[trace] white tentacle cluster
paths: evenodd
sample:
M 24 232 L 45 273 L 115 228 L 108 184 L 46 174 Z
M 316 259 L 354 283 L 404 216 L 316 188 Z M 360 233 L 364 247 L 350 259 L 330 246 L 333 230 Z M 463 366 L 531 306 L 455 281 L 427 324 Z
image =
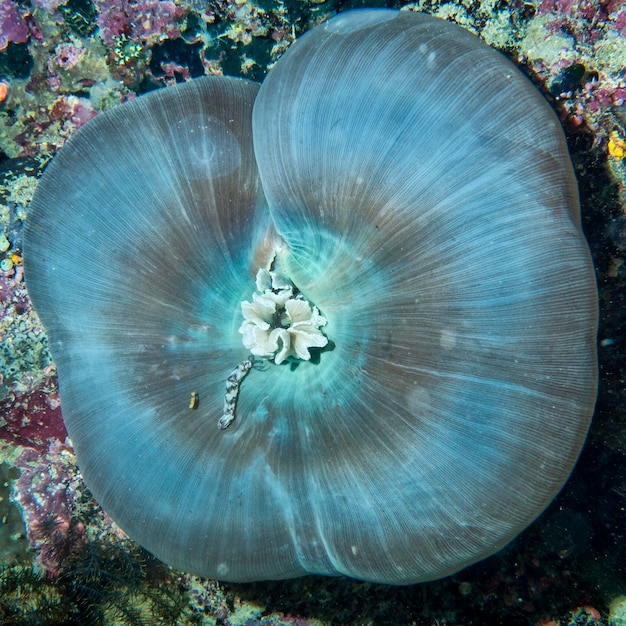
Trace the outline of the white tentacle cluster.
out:
M 291 282 L 277 272 L 264 269 L 259 269 L 256 278 L 257 293 L 253 294 L 252 302 L 242 301 L 241 306 L 244 320 L 239 329 L 244 346 L 254 355 L 274 360 L 275 364 L 280 364 L 290 357 L 303 360 L 311 360 L 310 348 L 327 346 L 328 340 L 321 330 L 326 325 L 327 321 L 317 308 L 304 299 Z
M 236 407 L 241 384 L 255 364 L 255 356 L 271 360 L 278 365 L 289 359 L 311 360 L 310 348 L 315 347 L 323 348 L 328 344 L 328 340 L 321 330 L 328 322 L 318 309 L 305 299 L 291 281 L 275 270 L 261 269 L 257 272 L 256 281 L 257 293 L 253 294 L 252 302 L 242 301 L 241 306 L 244 320 L 239 329 L 244 346 L 252 353 L 232 371 L 227 380 L 223 412 L 217 426 L 222 430 L 228 428 L 235 418 Z

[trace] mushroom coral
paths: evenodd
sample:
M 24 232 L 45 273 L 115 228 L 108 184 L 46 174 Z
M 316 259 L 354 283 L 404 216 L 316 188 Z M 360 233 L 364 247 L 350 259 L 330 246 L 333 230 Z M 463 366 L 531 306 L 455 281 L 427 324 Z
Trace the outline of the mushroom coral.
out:
M 186 571 L 230 581 L 277 579 L 318 572 L 402 585 L 445 576 L 497 551 L 539 515 L 566 481 L 584 441 L 595 402 L 597 301 L 593 268 L 580 225 L 577 186 L 559 121 L 537 90 L 506 58 L 457 26 L 423 14 L 385 10 L 345 12 L 302 36 L 277 63 L 262 85 L 228 77 L 207 77 L 146 95 L 98 116 L 73 136 L 45 172 L 32 203 L 24 240 L 28 291 L 47 329 L 58 371 L 63 413 L 85 480 L 98 501 L 129 535 L 165 562 Z

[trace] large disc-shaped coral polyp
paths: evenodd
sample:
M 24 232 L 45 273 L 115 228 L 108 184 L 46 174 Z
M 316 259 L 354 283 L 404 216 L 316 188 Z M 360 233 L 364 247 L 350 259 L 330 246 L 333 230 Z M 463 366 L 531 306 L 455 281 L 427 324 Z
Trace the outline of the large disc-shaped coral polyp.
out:
M 343 14 L 305 35 L 277 62 L 262 87 L 226 78 L 203 79 L 145 96 L 97 118 L 71 140 L 46 172 L 35 197 L 26 235 L 27 280 L 33 300 L 46 326 L 58 366 L 63 412 L 87 483 L 102 505 L 130 535 L 171 565 L 203 575 L 238 581 L 290 577 L 308 573 L 341 574 L 400 585 L 444 576 L 496 551 L 543 511 L 567 478 L 585 438 L 596 392 L 596 296 L 593 269 L 580 227 L 576 185 L 559 122 L 533 86 L 502 56 L 453 24 L 410 12 L 364 11 Z M 240 337 L 241 300 L 251 300 L 257 268 L 267 262 L 277 241 L 277 264 L 325 318 L 329 345 L 311 360 L 254 367 L 241 384 L 235 420 L 226 430 L 218 430 L 227 376 L 247 355 Z M 198 392 L 199 408 L 188 409 L 190 392 Z

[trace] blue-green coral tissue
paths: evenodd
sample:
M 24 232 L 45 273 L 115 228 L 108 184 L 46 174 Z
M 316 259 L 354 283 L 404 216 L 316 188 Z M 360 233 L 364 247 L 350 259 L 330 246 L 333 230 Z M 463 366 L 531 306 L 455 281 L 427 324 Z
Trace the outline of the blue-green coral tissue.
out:
M 495 552 L 537 517 L 566 481 L 585 438 L 595 401 L 597 304 L 594 274 L 580 224 L 576 183 L 559 121 L 534 87 L 509 61 L 457 26 L 418 13 L 377 10 L 344 13 L 307 33 L 276 63 L 263 85 L 222 77 L 205 78 L 150 94 L 98 116 L 75 135 L 47 169 L 33 202 L 25 241 L 25 271 L 30 294 L 47 329 L 58 368 L 63 413 L 85 480 L 101 504 L 125 531 L 160 558 L 183 570 L 231 581 L 286 578 L 311 573 L 348 576 L 385 583 L 406 584 L 445 576 Z M 242 302 L 251 299 L 258 269 L 269 269 L 275 242 L 281 242 L 281 265 L 301 297 L 319 310 L 328 342 L 312 359 L 256 362 L 239 386 L 234 420 L 227 429 L 218 429 L 228 374 L 250 354 L 241 342 Z M 188 407 L 192 393 L 200 400 L 195 410 Z

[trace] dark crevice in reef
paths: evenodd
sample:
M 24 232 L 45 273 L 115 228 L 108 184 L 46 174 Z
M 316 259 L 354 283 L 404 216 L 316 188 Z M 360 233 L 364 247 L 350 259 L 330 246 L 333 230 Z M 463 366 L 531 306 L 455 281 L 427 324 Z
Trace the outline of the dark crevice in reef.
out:
M 27 44 L 18 44 L 13 42 L 9 42 L 6 48 L 0 52 L 0 74 L 11 78 L 20 79 L 29 78 L 34 65 L 34 60 L 29 51 Z
M 626 320 L 626 264 L 622 263 L 626 249 L 626 222 L 620 202 L 618 185 L 608 168 L 605 154 L 594 144 L 592 131 L 586 130 L 568 134 L 569 147 L 579 183 L 583 228 L 589 243 L 598 279 L 600 318 L 598 341 L 600 384 L 596 408 L 587 443 L 571 478 L 559 499 L 576 508 L 589 524 L 590 532 L 585 545 L 588 552 L 597 558 L 583 560 L 577 573 L 582 579 L 602 587 L 604 595 L 624 593 L 620 583 L 626 575 L 625 531 L 626 523 L 626 469 L 623 462 L 623 451 L 626 445 L 625 413 L 615 407 L 626 407 L 626 393 L 623 384 L 626 373 L 624 352 Z

